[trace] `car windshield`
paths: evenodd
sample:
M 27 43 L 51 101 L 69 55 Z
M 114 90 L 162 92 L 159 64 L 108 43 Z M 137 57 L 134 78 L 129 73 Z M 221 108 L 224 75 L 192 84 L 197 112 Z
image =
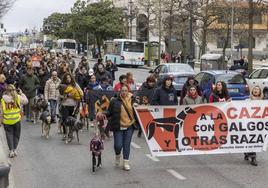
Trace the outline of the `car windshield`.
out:
M 186 65 L 179 65 L 173 64 L 175 65 L 171 65 L 167 66 L 169 67 L 169 72 L 195 72 L 193 70 L 190 66 Z
M 141 53 L 142 52 L 143 54 L 144 50 L 144 44 L 140 42 L 124 42 L 124 51 L 129 52 L 137 52 Z
M 186 83 L 186 82 L 188 78 L 187 76 L 183 77 L 176 77 L 174 78 L 174 82 L 178 84 L 182 84 Z
M 246 82 L 244 78 L 243 79 L 242 75 L 236 74 L 221 74 L 223 75 L 219 75 L 216 80 L 216 82 L 220 81 L 224 81 L 227 84 L 246 84 Z

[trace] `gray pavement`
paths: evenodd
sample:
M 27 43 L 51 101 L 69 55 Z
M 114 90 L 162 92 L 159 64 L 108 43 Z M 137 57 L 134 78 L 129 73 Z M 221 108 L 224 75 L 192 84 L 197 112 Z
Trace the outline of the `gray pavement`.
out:
M 103 167 L 97 171 L 94 176 L 91 172 L 91 156 L 89 150 L 89 140 L 94 136 L 94 129 L 92 128 L 88 131 L 80 132 L 80 137 L 81 143 L 77 144 L 75 138 L 72 144 L 66 144 L 61 141 L 61 136 L 56 133 L 56 125 L 52 126 L 51 137 L 47 140 L 41 137 L 41 126 L 30 123 L 22 122 L 22 135 L 18 150 L 18 157 L 11 160 L 13 167 L 13 171 L 15 182 L 15 187 L 20 188 L 102 188 L 110 187 L 113 188 L 172 188 L 176 187 L 189 188 L 243 188 L 264 188 L 268 187 L 268 156 L 267 152 L 258 154 L 259 167 L 254 167 L 243 160 L 243 154 L 207 155 L 153 158 L 149 155 L 149 151 L 144 137 L 140 138 L 136 138 L 136 132 L 133 136 L 130 161 L 132 170 L 128 172 L 124 171 L 120 168 L 115 168 L 114 163 L 113 140 L 106 140 L 104 145 L 103 160 Z M 132 71 L 137 82 L 142 82 L 148 74 L 148 70 L 142 69 L 124 68 L 120 68 L 116 76 Z
M 210 155 L 152 158 L 148 157 L 149 152 L 144 138 L 137 138 L 135 133 L 133 137 L 133 141 L 130 160 L 132 169 L 128 172 L 122 170 L 114 167 L 113 140 L 106 140 L 103 155 L 103 167 L 97 171 L 94 176 L 91 172 L 91 157 L 88 146 L 89 139 L 94 135 L 94 129 L 92 128 L 88 131 L 80 132 L 81 144 L 77 144 L 75 140 L 70 144 L 66 144 L 60 140 L 61 137 L 56 133 L 56 126 L 52 126 L 52 131 L 51 138 L 47 140 L 41 137 L 41 126 L 30 123 L 24 123 L 22 131 L 22 135 L 18 150 L 19 156 L 12 160 L 15 182 L 15 186 L 19 188 L 71 188 L 75 187 L 82 188 L 86 187 L 95 188 L 109 187 L 113 188 L 124 187 L 130 188 L 135 187 L 139 188 L 186 187 L 210 188 L 215 187 L 222 188 L 226 187 L 237 188 L 244 187 L 248 188 L 255 187 L 265 188 L 268 184 L 267 171 L 268 173 L 267 160 L 267 153 L 262 153 L 258 155 L 259 167 L 253 167 L 243 160 L 243 154 Z

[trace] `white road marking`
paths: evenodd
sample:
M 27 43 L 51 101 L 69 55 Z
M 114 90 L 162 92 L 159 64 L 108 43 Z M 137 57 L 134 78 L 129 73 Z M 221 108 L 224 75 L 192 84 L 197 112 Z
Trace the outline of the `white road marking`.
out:
M 174 170 L 172 169 L 167 169 L 167 173 L 168 172 L 175 177 L 180 180 L 186 180 L 187 178 L 183 176 Z
M 140 149 L 141 147 L 137 144 L 133 142 L 131 142 L 131 146 L 135 148 L 136 149 Z
M 147 157 L 151 159 L 151 160 L 156 162 L 161 161 L 156 157 L 154 157 L 149 154 L 146 154 Z

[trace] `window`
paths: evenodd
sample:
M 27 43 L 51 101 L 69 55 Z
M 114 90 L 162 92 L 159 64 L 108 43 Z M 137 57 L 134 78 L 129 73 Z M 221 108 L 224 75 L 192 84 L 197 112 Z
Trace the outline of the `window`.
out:
M 204 73 L 200 73 L 195 76 L 195 80 L 197 80 L 200 85 L 201 81 L 201 80 L 204 75 Z
M 63 47 L 63 48 L 70 49 L 76 49 L 76 44 L 74 43 L 68 42 L 64 42 Z
M 249 46 L 249 38 L 247 37 L 242 37 L 244 38 L 240 38 L 239 43 L 239 48 L 248 48 Z M 253 38 L 253 48 L 255 48 L 255 38 Z
M 167 72 L 167 67 L 165 66 L 161 66 L 160 69 L 160 73 L 167 73 L 168 71 Z
M 217 37 L 217 48 L 223 48 L 225 44 L 226 38 L 222 37 Z M 229 37 L 228 41 L 227 48 L 231 48 L 231 38 Z
M 205 85 L 210 84 L 213 80 L 213 75 L 206 73 L 205 73 L 201 81 L 201 85 Z
M 260 74 L 262 70 L 260 69 L 257 70 L 251 74 L 250 78 L 253 79 L 259 79 Z
M 138 42 L 130 42 L 126 41 L 125 43 L 124 41 L 124 51 L 129 52 L 134 52 L 143 53 L 144 51 L 144 43 Z
M 122 43 L 120 42 L 116 42 L 114 45 L 114 54 L 117 55 L 121 55 L 121 49 Z
M 217 81 L 222 81 L 226 83 L 227 84 L 246 84 L 246 82 L 242 75 L 238 74 L 234 75 L 235 74 L 221 74 L 223 75 L 219 75 L 217 78 Z
M 259 77 L 259 78 L 264 79 L 268 77 L 268 70 L 267 69 L 263 69 L 260 74 Z
M 169 72 L 193 72 L 195 71 L 191 68 L 193 67 L 188 66 L 187 64 L 183 65 L 178 65 L 174 64 L 176 65 L 169 65 L 168 69 L 169 67 Z

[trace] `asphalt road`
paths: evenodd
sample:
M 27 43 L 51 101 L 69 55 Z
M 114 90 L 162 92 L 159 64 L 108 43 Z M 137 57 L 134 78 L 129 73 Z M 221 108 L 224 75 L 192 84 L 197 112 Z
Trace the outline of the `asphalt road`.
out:
M 61 139 L 61 135 L 58 135 L 56 125 L 52 126 L 51 137 L 47 140 L 41 137 L 41 128 L 40 124 L 34 125 L 30 123 L 23 122 L 21 139 L 18 150 L 18 157 L 11 160 L 15 182 L 15 187 L 20 188 L 126 188 L 173 188 L 177 187 L 186 188 L 216 188 L 264 188 L 268 187 L 268 153 L 262 153 L 258 154 L 259 167 L 254 167 L 243 160 L 243 154 L 209 155 L 189 156 L 153 158 L 149 155 L 149 151 L 144 136 L 141 138 L 136 138 L 136 132 L 134 133 L 130 159 L 131 167 L 131 171 L 127 172 L 119 168 L 114 168 L 114 163 L 113 140 L 106 140 L 103 155 L 103 167 L 97 171 L 94 176 L 91 172 L 91 155 L 89 151 L 89 140 L 94 136 L 94 129 L 92 128 L 88 131 L 80 132 L 80 137 L 81 143 L 78 145 L 75 139 L 71 144 L 65 144 Z M 132 71 L 137 82 L 142 82 L 148 74 L 148 70 L 142 69 L 124 68 L 120 68 L 117 76 Z
M 56 133 L 56 126 L 52 126 L 52 132 L 51 137 L 47 140 L 41 137 L 41 129 L 40 125 L 34 125 L 30 123 L 23 123 L 22 128 L 22 135 L 18 150 L 18 157 L 12 160 L 14 178 L 16 187 L 21 188 L 87 188 L 103 188 L 107 187 L 116 188 L 160 188 L 164 187 L 169 188 L 177 187 L 198 188 L 226 188 L 224 187 L 232 188 L 249 187 L 247 188 L 267 187 L 268 181 L 267 153 L 262 153 L 258 155 L 259 167 L 253 167 L 243 160 L 243 154 L 210 155 L 151 158 L 144 138 L 137 138 L 135 133 L 133 137 L 130 160 L 132 169 L 128 172 L 122 170 L 114 167 L 113 140 L 106 140 L 103 155 L 103 167 L 97 171 L 94 176 L 91 172 L 91 157 L 88 146 L 88 141 L 94 136 L 94 129 L 92 128 L 88 131 L 80 132 L 81 143 L 78 145 L 75 139 L 72 144 L 66 144 L 61 141 L 61 136 Z

